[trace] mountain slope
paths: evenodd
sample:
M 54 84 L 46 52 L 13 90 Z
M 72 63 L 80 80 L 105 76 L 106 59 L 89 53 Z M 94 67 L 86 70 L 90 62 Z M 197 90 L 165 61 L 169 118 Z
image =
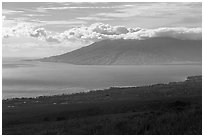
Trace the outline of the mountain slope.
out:
M 62 62 L 74 64 L 85 65 L 128 65 L 151 64 L 176 64 L 195 63 L 202 62 L 202 40 L 181 40 L 173 38 L 151 38 L 144 40 L 125 40 L 121 39 L 115 40 L 103 40 L 92 44 L 86 47 L 81 48 L 74 51 L 70 52 L 60 55 L 41 59 L 41 61 Z

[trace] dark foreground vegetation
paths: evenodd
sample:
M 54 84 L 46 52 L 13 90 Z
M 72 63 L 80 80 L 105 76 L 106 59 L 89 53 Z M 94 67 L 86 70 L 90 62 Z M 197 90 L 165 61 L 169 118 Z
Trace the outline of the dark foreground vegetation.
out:
M 202 134 L 202 76 L 196 76 L 194 77 L 188 77 L 186 81 L 182 82 L 175 82 L 167 84 L 160 84 L 140 87 L 118 88 L 113 88 L 85 93 L 81 93 L 69 95 L 65 95 L 45 97 L 43 96 L 35 98 L 20 98 L 3 100 L 3 116 L 2 120 L 3 122 L 3 134 L 63 134 L 112 134 L 158 134 Z

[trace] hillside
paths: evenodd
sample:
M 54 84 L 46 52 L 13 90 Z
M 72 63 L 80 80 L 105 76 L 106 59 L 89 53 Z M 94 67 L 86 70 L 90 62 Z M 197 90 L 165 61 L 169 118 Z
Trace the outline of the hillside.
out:
M 161 84 L 139 87 L 109 88 L 111 89 L 100 90 L 84 93 L 80 93 L 68 95 L 44 96 L 33 98 L 18 98 L 3 100 L 2 103 L 2 135 L 13 135 L 17 134 L 32 135 L 54 134 L 69 135 L 149 135 L 160 134 L 167 135 L 171 134 L 176 135 L 189 135 L 202 134 L 202 76 L 196 76 L 194 77 L 188 77 L 186 81 L 182 82 L 172 82 L 168 84 Z
M 126 40 L 122 39 L 114 40 L 104 40 L 97 42 L 85 47 L 61 55 L 44 58 L 39 61 L 54 62 L 61 62 L 73 64 L 84 65 L 129 65 L 152 64 L 181 64 L 202 63 L 202 40 L 181 40 L 173 38 L 157 38 L 152 38 L 144 40 Z

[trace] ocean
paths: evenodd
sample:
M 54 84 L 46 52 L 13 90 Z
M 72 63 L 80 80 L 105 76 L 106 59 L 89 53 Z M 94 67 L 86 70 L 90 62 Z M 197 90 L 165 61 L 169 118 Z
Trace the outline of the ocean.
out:
M 22 97 L 33 97 L 47 95 L 67 94 L 81 92 L 86 92 L 92 90 L 109 88 L 110 87 L 122 87 L 150 85 L 160 83 L 165 83 L 177 81 L 181 81 L 185 80 L 187 76 L 200 75 L 202 74 L 202 65 L 114 65 L 110 66 L 106 65 L 75 65 L 63 63 L 46 62 L 34 61 L 27 61 L 23 58 L 3 58 L 2 67 L 2 95 L 3 99 L 9 98 Z

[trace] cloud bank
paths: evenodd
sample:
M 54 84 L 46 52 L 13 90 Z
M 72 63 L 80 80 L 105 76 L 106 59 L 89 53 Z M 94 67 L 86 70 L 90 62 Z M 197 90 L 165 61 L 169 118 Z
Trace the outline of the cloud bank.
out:
M 38 28 L 34 27 L 29 24 L 19 24 L 13 27 L 9 28 L 3 28 L 3 38 L 16 37 L 24 36 L 37 38 L 41 40 L 44 40 L 48 42 L 60 43 L 68 41 L 79 41 L 90 42 L 94 42 L 105 39 L 133 39 L 142 40 L 155 37 L 168 37 L 180 39 L 185 40 L 201 40 L 202 38 L 202 28 L 180 28 L 182 27 L 176 28 L 164 28 L 150 29 L 134 28 L 130 28 L 123 26 L 111 26 L 107 24 L 100 23 L 96 23 L 89 26 L 83 26 L 70 29 L 65 31 L 61 33 L 54 34 L 54 36 L 51 32 L 47 32 L 44 28 Z

